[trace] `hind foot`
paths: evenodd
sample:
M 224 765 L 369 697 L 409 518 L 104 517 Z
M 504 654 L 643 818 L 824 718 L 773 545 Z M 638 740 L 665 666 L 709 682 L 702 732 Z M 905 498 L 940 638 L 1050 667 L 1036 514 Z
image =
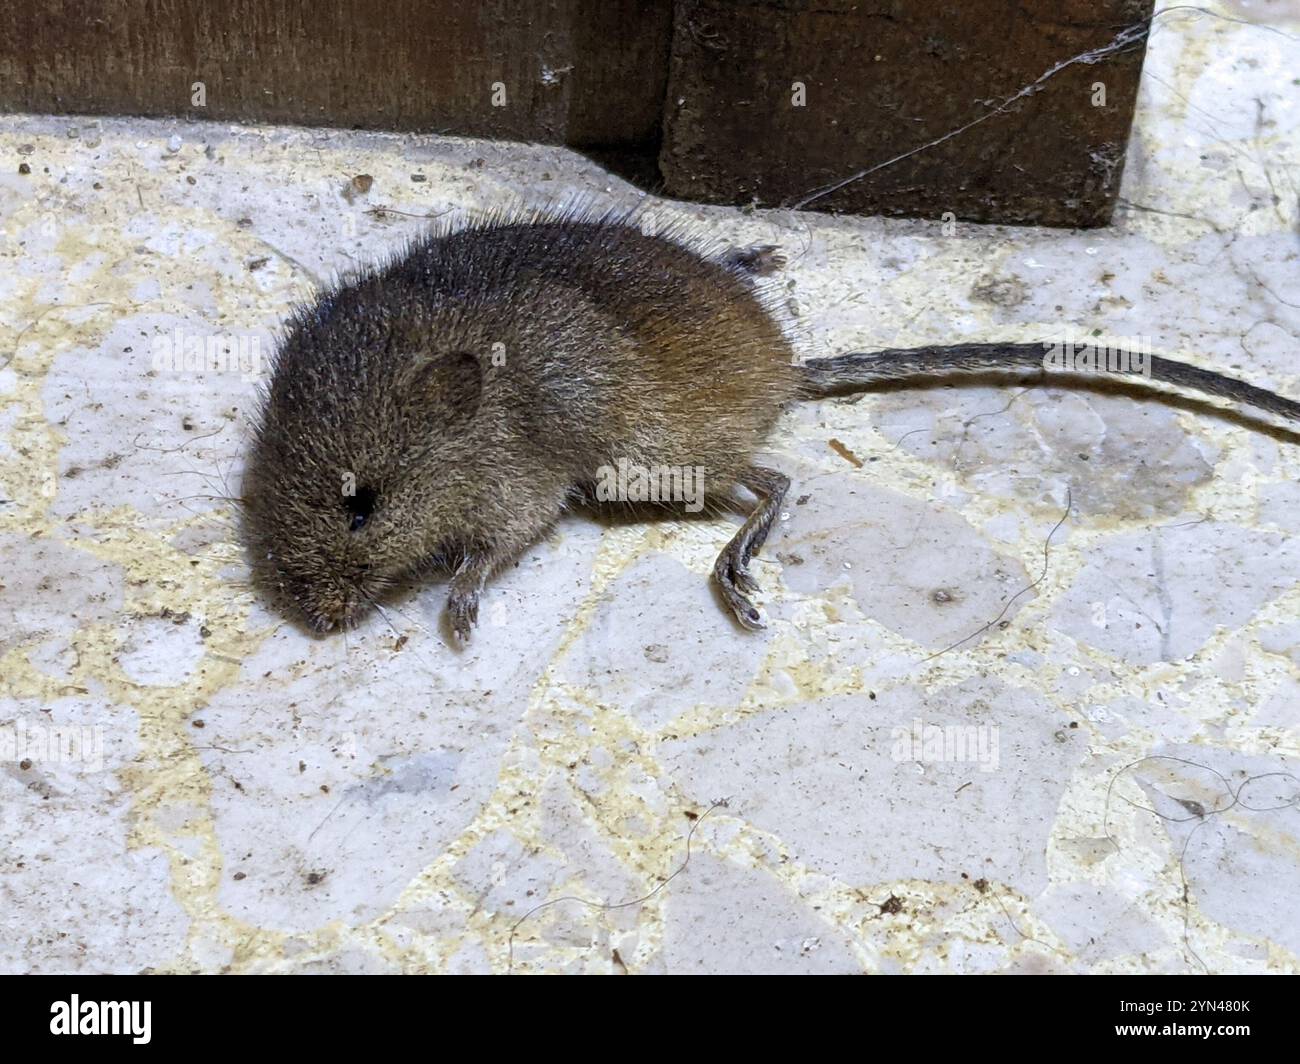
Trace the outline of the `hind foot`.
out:
M 754 276 L 764 277 L 769 276 L 783 267 L 787 261 L 785 255 L 777 245 L 756 245 L 751 247 L 732 250 L 725 260 L 728 265 Z
M 765 627 L 759 611 L 747 594 L 758 590 L 759 586 L 748 571 L 742 552 L 736 549 L 734 543 L 728 545 L 719 556 L 714 567 L 714 577 L 724 601 L 741 625 L 748 630 L 760 630 Z
M 714 567 L 714 576 L 724 600 L 742 626 L 750 630 L 757 630 L 764 627 L 760 614 L 746 593 L 758 591 L 758 585 L 748 571 L 748 565 L 753 555 L 762 545 L 778 512 L 790 480 L 776 471 L 757 466 L 749 468 L 738 481 L 755 494 L 760 501 L 740 529 L 719 555 Z

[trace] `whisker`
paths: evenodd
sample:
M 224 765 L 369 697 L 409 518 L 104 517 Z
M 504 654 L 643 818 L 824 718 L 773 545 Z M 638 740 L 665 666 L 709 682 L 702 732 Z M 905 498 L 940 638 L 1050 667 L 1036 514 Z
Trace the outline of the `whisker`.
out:
M 406 637 L 406 633 L 400 631 L 393 623 L 387 613 L 387 609 L 372 596 L 363 589 L 358 589 L 360 594 L 365 597 L 397 637 L 401 639 Z M 422 654 L 418 646 L 412 645 L 412 649 L 418 658 L 427 666 L 434 668 L 433 663 Z M 430 634 L 428 629 L 397 611 L 402 616 L 426 635 Z

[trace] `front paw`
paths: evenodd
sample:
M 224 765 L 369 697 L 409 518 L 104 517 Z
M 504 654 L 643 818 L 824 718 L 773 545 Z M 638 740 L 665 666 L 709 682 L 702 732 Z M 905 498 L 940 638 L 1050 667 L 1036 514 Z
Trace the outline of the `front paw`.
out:
M 459 645 L 467 644 L 478 617 L 479 594 L 477 590 L 467 590 L 453 588 L 447 601 L 447 617 L 452 634 Z

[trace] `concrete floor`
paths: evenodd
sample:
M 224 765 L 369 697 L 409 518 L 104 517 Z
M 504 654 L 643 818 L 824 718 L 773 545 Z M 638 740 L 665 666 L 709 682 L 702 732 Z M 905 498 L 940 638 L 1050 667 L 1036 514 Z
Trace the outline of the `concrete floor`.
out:
M 602 526 L 573 516 L 490 588 L 475 642 L 456 655 L 436 630 L 445 588 L 436 585 L 347 638 L 308 639 L 251 595 L 225 495 L 237 487 L 258 368 L 287 309 L 333 273 L 378 260 L 443 212 L 575 198 L 629 205 L 646 197 L 569 151 L 466 140 L 138 121 L 6 117 L 0 121 L 0 961 L 5 971 L 902 972 L 1294 972 L 1300 969 L 1300 589 L 1300 445 L 1193 404 L 1030 385 L 921 389 L 793 409 L 773 436 L 771 461 L 795 478 L 786 513 L 757 567 L 769 629 L 749 636 L 723 617 L 705 579 L 730 526 L 720 521 Z M 783 245 L 786 322 L 802 356 L 961 339 L 1033 340 L 1097 329 L 1300 396 L 1300 4 L 1232 2 L 1215 9 L 1256 26 L 1184 12 L 1165 17 L 1154 34 L 1115 227 L 1085 234 L 650 204 L 650 213 L 732 242 Z M 223 372 L 173 369 L 162 356 L 212 337 L 252 360 Z M 368 193 L 342 195 L 354 174 L 374 176 Z

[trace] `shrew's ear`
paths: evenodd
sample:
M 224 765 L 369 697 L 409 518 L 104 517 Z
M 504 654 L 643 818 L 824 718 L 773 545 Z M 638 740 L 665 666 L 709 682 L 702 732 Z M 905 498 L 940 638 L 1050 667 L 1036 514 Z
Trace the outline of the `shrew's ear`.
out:
M 455 423 L 466 423 L 474 417 L 481 403 L 484 384 L 482 367 L 476 356 L 467 351 L 421 353 L 411 386 L 450 408 Z

